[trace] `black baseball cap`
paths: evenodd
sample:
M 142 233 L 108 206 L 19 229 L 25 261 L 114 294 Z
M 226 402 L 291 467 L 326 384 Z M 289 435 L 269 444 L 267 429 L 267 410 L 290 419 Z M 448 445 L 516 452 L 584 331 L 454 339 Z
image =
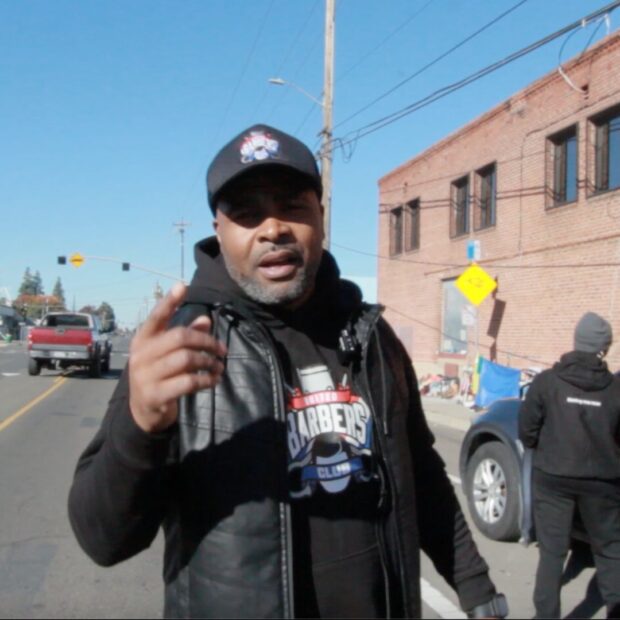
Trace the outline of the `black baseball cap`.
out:
M 208 169 L 206 178 L 209 206 L 215 215 L 217 201 L 223 189 L 232 181 L 259 166 L 276 166 L 291 169 L 307 177 L 311 186 L 317 193 L 320 200 L 322 193 L 322 184 L 315 157 L 306 145 L 289 134 L 264 124 L 257 124 L 243 131 L 223 147 L 214 158 Z

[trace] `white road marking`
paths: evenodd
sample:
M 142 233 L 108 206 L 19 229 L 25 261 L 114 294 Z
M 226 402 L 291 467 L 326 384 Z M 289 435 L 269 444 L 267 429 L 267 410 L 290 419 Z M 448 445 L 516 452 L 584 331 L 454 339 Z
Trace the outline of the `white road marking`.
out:
M 449 474 L 448 473 L 448 478 L 454 483 L 460 485 L 462 485 L 462 482 L 460 478 L 456 476 Z
M 459 619 L 468 617 L 460 610 L 448 599 L 424 579 L 420 579 L 422 598 L 425 604 L 435 611 L 441 618 Z
M 11 377 L 18 376 L 21 374 L 19 372 L 15 373 L 11 372 L 4 372 L 0 374 L 3 376 L 7 377 Z

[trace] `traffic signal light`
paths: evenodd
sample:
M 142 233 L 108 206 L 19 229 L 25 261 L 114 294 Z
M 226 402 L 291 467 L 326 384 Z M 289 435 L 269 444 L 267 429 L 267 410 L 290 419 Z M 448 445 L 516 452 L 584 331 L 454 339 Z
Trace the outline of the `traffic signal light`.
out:
M 66 257 L 67 256 L 58 256 L 57 259 L 58 264 L 61 265 L 66 265 L 67 260 Z
M 130 269 L 130 263 L 126 262 L 123 262 L 122 265 L 122 270 L 125 271 L 129 271 Z

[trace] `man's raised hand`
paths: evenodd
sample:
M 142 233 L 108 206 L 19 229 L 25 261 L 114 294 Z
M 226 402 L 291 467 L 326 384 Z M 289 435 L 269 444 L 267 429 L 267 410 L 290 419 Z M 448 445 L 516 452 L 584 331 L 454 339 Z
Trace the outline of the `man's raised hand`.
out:
M 224 369 L 221 359 L 226 355 L 226 348 L 210 334 L 211 320 L 206 316 L 200 316 L 188 326 L 168 329 L 169 321 L 187 293 L 185 285 L 178 282 L 156 306 L 136 334 L 131 344 L 129 362 L 130 409 L 136 424 L 146 432 L 159 432 L 174 424 L 178 417 L 178 399 L 202 389 L 211 388 L 219 382 Z

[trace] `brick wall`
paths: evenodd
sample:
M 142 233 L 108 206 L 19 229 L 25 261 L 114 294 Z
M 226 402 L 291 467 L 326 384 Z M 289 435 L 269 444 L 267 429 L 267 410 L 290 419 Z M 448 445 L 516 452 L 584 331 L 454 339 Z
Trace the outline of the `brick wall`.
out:
M 557 72 L 552 72 L 379 180 L 378 299 L 387 307 L 386 316 L 410 352 L 419 374 L 444 371 L 446 364 L 472 364 L 477 349 L 489 359 L 493 346 L 497 362 L 519 368 L 550 365 L 564 352 L 571 349 L 574 325 L 585 311 L 596 311 L 612 322 L 617 341 L 607 357 L 611 370 L 620 370 L 620 213 L 620 189 L 593 194 L 594 155 L 594 128 L 591 117 L 620 103 L 620 34 L 612 34 L 579 58 L 562 66 L 572 85 Z M 467 265 L 466 248 L 472 238 L 481 241 L 481 266 L 498 281 L 498 290 L 479 306 L 479 329 L 467 328 L 467 355 L 440 354 L 443 305 L 442 281 L 460 275 Z M 469 234 L 450 239 L 450 210 L 451 182 L 469 174 L 474 206 L 476 195 L 475 171 L 495 163 L 497 188 L 496 226 L 475 232 L 472 217 Z M 550 209 L 549 187 L 553 174 L 549 137 L 573 125 L 577 126 L 578 162 L 578 200 Z M 414 199 L 420 199 L 420 249 L 389 258 L 389 210 Z M 486 335 L 497 300 L 505 304 L 497 339 Z M 578 267 L 595 263 L 602 266 Z

